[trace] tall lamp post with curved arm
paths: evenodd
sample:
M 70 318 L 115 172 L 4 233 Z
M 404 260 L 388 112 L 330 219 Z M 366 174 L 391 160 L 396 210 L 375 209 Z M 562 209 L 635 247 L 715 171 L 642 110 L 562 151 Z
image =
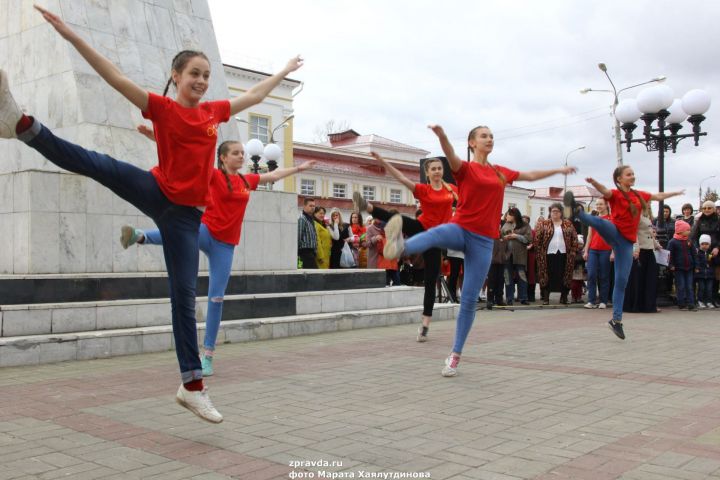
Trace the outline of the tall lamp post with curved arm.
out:
M 699 183 L 698 202 L 698 208 L 701 209 L 702 207 L 702 184 L 707 180 L 714 178 L 716 178 L 716 175 L 712 175 L 702 179 Z
M 612 90 L 602 89 L 585 88 L 579 91 L 581 94 L 585 94 L 589 92 L 605 92 L 613 94 L 614 98 L 612 109 L 612 113 L 614 121 L 615 141 L 616 145 L 617 161 L 618 166 L 623 165 L 623 156 L 621 142 L 621 127 L 619 122 L 615 116 L 616 110 L 619 103 L 619 94 L 626 90 L 651 83 L 660 82 L 665 81 L 666 77 L 662 75 L 644 82 L 625 87 L 618 90 L 615 86 L 607 71 L 607 66 L 603 63 L 599 63 L 598 67 L 606 76 L 611 85 Z
M 581 146 L 581 147 L 576 148 L 568 152 L 565 157 L 564 166 L 567 167 L 568 165 L 568 157 L 573 153 L 586 148 L 585 146 Z M 566 192 L 567 188 L 567 175 L 564 176 L 564 181 L 563 194 Z

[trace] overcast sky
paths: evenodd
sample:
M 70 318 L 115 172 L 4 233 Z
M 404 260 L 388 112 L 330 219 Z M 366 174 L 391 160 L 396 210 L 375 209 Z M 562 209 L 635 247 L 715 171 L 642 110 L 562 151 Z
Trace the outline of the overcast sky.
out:
M 426 126 L 430 122 L 442 124 L 458 152 L 464 152 L 468 130 L 477 125 L 489 125 L 497 139 L 490 161 L 520 170 L 560 167 L 569 151 L 584 145 L 586 149 L 571 154 L 569 162 L 581 170 L 567 181 L 571 185 L 582 184 L 588 175 L 611 187 L 616 158 L 610 109 L 611 93 L 578 93 L 583 86 L 607 90 L 611 86 L 596 64 L 603 61 L 618 89 L 665 74 L 677 98 L 692 88 L 704 88 L 714 100 L 702 129 L 708 133 L 695 148 L 690 139 L 680 143 L 677 154 L 666 153 L 665 191 L 686 189 L 686 196 L 669 200 L 675 213 L 686 200 L 696 205 L 700 180 L 717 174 L 702 184 L 720 190 L 720 135 L 713 127 L 720 124 L 720 70 L 717 49 L 720 44 L 720 2 L 651 0 L 543 1 L 468 0 L 445 2 L 423 0 L 390 2 L 377 0 L 355 1 L 340 0 L 249 2 L 209 0 L 223 62 L 264 71 L 278 71 L 293 54 L 301 53 L 307 64 L 292 76 L 306 84 L 295 100 L 295 141 L 313 142 L 315 129 L 329 120 L 344 121 L 361 134 L 376 134 L 440 154 L 439 145 Z M 635 167 L 638 189 L 658 191 L 658 154 L 634 143 L 631 153 L 624 153 L 625 163 Z M 533 185 L 562 185 L 562 177 L 554 177 Z M 635 97 L 642 87 L 622 93 L 620 98 Z

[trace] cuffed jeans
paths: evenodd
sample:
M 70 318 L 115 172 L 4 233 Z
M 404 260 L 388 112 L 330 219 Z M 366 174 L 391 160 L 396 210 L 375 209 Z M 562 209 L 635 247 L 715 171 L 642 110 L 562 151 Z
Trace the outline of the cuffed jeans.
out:
M 164 238 L 168 239 L 163 248 L 169 283 L 174 341 L 183 384 L 202 377 L 198 346 L 195 313 L 195 301 L 199 254 L 198 249 L 198 230 L 202 213 L 195 207 L 174 204 L 164 195 L 151 173 L 124 162 L 119 161 L 107 155 L 88 150 L 57 137 L 48 129 L 35 120 L 31 128 L 20 134 L 18 138 L 37 151 L 54 164 L 68 171 L 92 178 L 140 210 L 155 222 Z
M 199 249 L 208 257 L 209 268 L 208 304 L 207 309 L 206 327 L 203 345 L 206 350 L 214 351 L 220 324 L 222 318 L 223 300 L 231 272 L 234 250 L 234 245 L 217 240 L 211 234 L 205 224 L 201 223 L 199 231 Z M 144 244 L 163 245 L 162 238 L 159 230 L 144 231 L 145 239 Z
M 632 265 L 632 261 L 633 243 L 621 235 L 616 226 L 611 222 L 598 216 L 593 216 L 581 211 L 578 215 L 579 220 L 584 224 L 596 230 L 613 249 L 615 253 L 614 267 L 615 267 L 614 285 L 612 298 L 613 306 L 613 320 L 620 322 L 622 318 L 625 290 Z
M 458 316 L 453 351 L 460 354 L 475 318 L 478 296 L 487 276 L 492 258 L 493 239 L 467 231 L 458 225 L 453 223 L 439 225 L 408 239 L 405 244 L 404 255 L 420 253 L 432 248 L 446 248 L 464 252 L 464 276 L 460 302 L 460 310 Z
M 591 249 L 588 252 L 587 269 L 587 277 L 588 299 L 589 303 L 595 304 L 596 302 L 598 287 L 600 303 L 607 304 L 608 302 L 610 271 L 611 264 L 610 260 L 611 250 L 601 250 Z

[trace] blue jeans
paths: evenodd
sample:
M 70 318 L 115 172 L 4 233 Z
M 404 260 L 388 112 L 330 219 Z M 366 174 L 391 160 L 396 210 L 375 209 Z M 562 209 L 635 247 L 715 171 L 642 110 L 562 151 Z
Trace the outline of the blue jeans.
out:
M 676 293 L 678 306 L 687 306 L 694 305 L 693 280 L 693 270 L 681 270 L 675 269 L 673 273 L 674 273 Z
M 610 272 L 611 264 L 610 260 L 611 250 L 599 250 L 591 249 L 588 251 L 587 272 L 587 277 L 588 299 L 589 303 L 595 304 L 596 300 L 599 280 L 599 291 L 600 303 L 607 304 L 608 300 Z
M 456 224 L 451 223 L 440 225 L 415 235 L 406 241 L 404 254 L 409 255 L 423 252 L 431 248 L 447 248 L 465 253 L 464 267 L 464 276 L 462 288 L 460 309 L 457 321 L 453 352 L 461 353 L 475 317 L 477 303 L 480 291 L 487 276 L 492 259 L 493 239 L 467 231 Z
M 201 213 L 196 207 L 173 204 L 163 193 L 151 173 L 103 154 L 88 150 L 57 137 L 35 119 L 31 128 L 19 135 L 19 139 L 40 153 L 51 162 L 68 171 L 92 178 L 140 210 L 156 223 L 163 237 L 172 240 L 165 244 L 163 250 L 169 280 L 174 341 L 183 383 L 203 378 L 198 349 L 195 310 L 195 298 L 199 256 L 198 249 L 198 235 Z
M 214 351 L 222 315 L 223 301 L 225 292 L 230 276 L 235 246 L 215 239 L 209 231 L 206 225 L 201 223 L 199 231 L 199 249 L 207 256 L 209 263 L 209 278 L 206 328 L 203 345 L 206 350 Z M 150 230 L 145 232 L 145 244 L 162 245 L 162 237 L 159 230 Z
M 706 278 L 698 278 L 697 281 L 697 299 L 699 302 L 710 303 L 713 301 L 713 278 L 704 279 Z
M 612 298 L 613 306 L 613 320 L 621 323 L 622 317 L 625 291 L 632 265 L 633 243 L 621 235 L 616 226 L 611 222 L 598 216 L 592 216 L 583 211 L 578 214 L 578 218 L 583 224 L 587 225 L 596 230 L 613 249 L 615 253 L 614 268 L 615 266 L 614 286 Z
M 506 295 L 506 302 L 508 306 L 513 304 L 515 289 L 516 282 L 518 286 L 518 298 L 520 302 L 528 300 L 527 292 L 528 282 L 527 284 L 526 266 L 517 264 L 508 263 L 504 265 L 504 279 Z M 515 280 L 515 275 L 517 275 L 517 283 Z

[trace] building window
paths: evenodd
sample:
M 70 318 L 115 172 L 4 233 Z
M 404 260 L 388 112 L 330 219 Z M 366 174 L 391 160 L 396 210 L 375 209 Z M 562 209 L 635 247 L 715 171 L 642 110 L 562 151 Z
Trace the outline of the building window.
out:
M 301 179 L 300 190 L 300 194 L 306 196 L 316 196 L 316 184 L 315 180 L 307 179 Z
M 398 189 L 391 189 L 390 192 L 390 202 L 393 203 L 402 203 L 402 191 Z
M 365 199 L 369 201 L 375 201 L 375 187 L 373 186 L 368 186 L 364 185 L 363 188 L 362 194 Z
M 545 207 L 543 206 L 544 207 L 540 207 L 540 216 L 544 218 L 545 216 Z
M 338 198 L 347 198 L 347 185 L 345 184 L 341 184 L 333 183 L 333 197 Z
M 249 114 L 249 139 L 258 139 L 264 144 L 269 143 L 269 117 L 265 117 L 257 115 Z

